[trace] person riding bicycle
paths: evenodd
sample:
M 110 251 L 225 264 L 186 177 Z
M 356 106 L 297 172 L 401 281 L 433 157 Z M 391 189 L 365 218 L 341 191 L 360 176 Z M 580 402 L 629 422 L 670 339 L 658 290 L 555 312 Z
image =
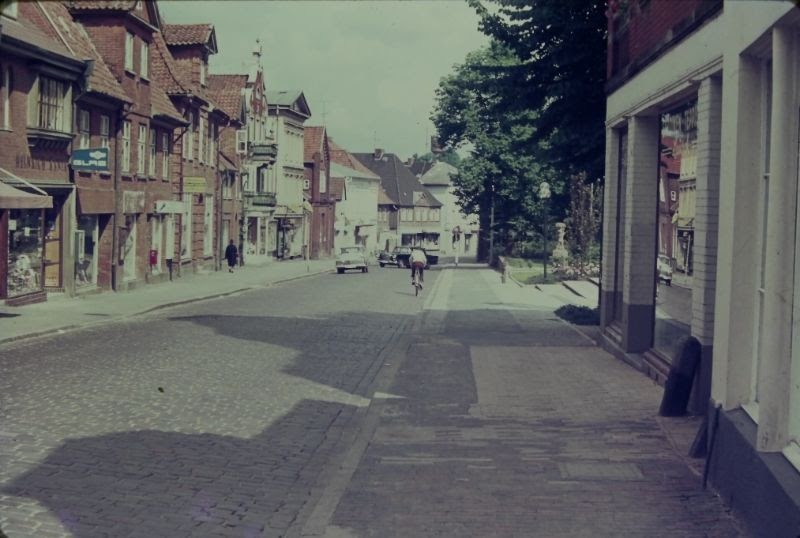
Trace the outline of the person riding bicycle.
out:
M 423 276 L 425 267 L 427 264 L 427 258 L 425 252 L 420 247 L 412 248 L 409 260 L 411 267 L 411 271 L 412 285 L 414 282 L 414 278 L 417 273 L 419 274 L 419 286 L 422 290 L 424 280 Z

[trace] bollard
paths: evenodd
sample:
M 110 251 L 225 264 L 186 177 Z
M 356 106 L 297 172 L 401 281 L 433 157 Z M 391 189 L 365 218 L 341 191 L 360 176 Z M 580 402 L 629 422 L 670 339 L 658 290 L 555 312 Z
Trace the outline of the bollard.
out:
M 700 360 L 701 350 L 700 342 L 694 336 L 685 336 L 678 341 L 678 353 L 672 364 L 664 389 L 664 393 L 658 415 L 665 416 L 682 416 L 686 414 L 696 370 Z

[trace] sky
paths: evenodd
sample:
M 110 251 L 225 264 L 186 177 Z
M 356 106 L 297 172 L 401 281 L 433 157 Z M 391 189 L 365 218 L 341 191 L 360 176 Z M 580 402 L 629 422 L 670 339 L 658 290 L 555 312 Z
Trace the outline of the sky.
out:
M 218 51 L 208 62 L 211 74 L 246 73 L 257 38 L 261 40 L 267 90 L 302 89 L 313 113 L 307 125 L 326 125 L 330 135 L 339 145 L 352 152 L 370 152 L 377 146 L 404 158 L 429 152 L 429 137 L 436 133 L 429 119 L 434 103 L 434 93 L 441 77 L 451 73 L 454 65 L 463 62 L 467 53 L 488 44 L 487 38 L 477 30 L 478 20 L 474 11 L 461 0 L 275 1 L 207 1 L 163 0 L 158 4 L 164 22 L 171 24 L 211 22 L 215 27 Z

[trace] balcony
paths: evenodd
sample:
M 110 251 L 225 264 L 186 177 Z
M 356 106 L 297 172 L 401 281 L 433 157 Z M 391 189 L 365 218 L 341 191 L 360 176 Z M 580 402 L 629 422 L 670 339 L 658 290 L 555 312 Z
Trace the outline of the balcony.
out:
M 249 155 L 250 159 L 257 162 L 274 163 L 277 155 L 277 146 L 273 143 L 253 143 L 249 145 Z
M 276 206 L 277 202 L 275 193 L 245 193 L 246 198 L 251 206 L 265 206 L 272 207 Z

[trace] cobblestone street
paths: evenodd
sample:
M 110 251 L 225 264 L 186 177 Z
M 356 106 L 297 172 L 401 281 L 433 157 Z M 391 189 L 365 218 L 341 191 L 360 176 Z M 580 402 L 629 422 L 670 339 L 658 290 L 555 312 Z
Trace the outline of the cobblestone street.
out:
M 405 270 L 375 268 L 368 274 L 322 275 L 233 296 L 168 309 L 114 323 L 0 347 L 0 529 L 10 537 L 325 536 L 329 537 L 528 536 L 743 536 L 717 497 L 701 488 L 701 480 L 673 448 L 655 417 L 661 392 L 650 380 L 596 348 L 590 338 L 552 315 L 558 302 L 532 290 L 500 284 L 498 274 L 485 270 L 430 271 L 422 297 L 414 298 Z

